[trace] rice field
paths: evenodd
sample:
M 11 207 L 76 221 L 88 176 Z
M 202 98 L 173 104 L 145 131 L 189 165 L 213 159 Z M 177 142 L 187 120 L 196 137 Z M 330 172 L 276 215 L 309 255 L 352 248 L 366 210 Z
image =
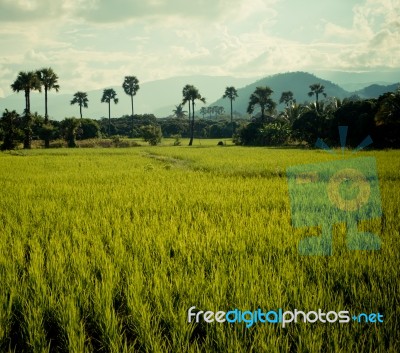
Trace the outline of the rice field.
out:
M 346 225 L 339 222 L 333 229 L 333 256 L 300 256 L 297 249 L 298 242 L 305 237 L 319 234 L 319 227 L 292 228 L 286 168 L 293 165 L 331 161 L 333 157 L 325 152 L 295 149 L 251 148 L 231 146 L 215 146 L 215 142 L 192 147 L 172 146 L 124 148 L 62 149 L 19 151 L 0 154 L 0 352 L 328 352 L 400 352 L 400 284 L 398 272 L 400 265 L 399 225 L 400 197 L 400 151 L 359 152 L 360 156 L 375 156 L 377 163 L 383 214 L 380 218 L 362 221 L 359 228 L 378 234 L 383 244 L 380 251 L 348 251 L 345 241 Z M 188 309 L 193 306 L 202 311 L 255 310 L 314 310 L 380 313 L 384 315 L 384 323 L 293 323 L 284 327 L 278 324 L 256 324 L 248 329 L 245 323 L 188 322 Z

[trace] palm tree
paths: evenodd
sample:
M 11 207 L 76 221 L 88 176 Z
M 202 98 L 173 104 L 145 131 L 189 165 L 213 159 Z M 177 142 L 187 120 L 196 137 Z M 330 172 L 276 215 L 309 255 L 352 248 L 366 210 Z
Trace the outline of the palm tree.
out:
M 88 93 L 79 91 L 75 93 L 73 98 L 70 103 L 71 105 L 78 104 L 80 108 L 80 117 L 82 121 L 82 107 L 87 108 L 88 108 L 88 101 L 87 94 Z
M 279 102 L 281 104 L 283 103 L 288 107 L 294 103 L 296 102 L 296 101 L 293 96 L 293 92 L 291 91 L 286 91 L 282 92 Z
M 116 105 L 118 102 L 118 98 L 116 98 L 116 94 L 117 95 L 114 89 L 110 88 L 111 89 L 104 89 L 102 99 L 101 97 L 101 102 L 104 103 L 108 103 L 109 109 L 108 108 L 109 117 L 108 136 L 110 136 L 111 122 L 111 101 L 115 101 L 114 102 Z
M 37 71 L 37 75 L 39 80 L 41 84 L 44 88 L 45 96 L 45 118 L 44 123 L 48 125 L 48 91 L 52 89 L 53 89 L 57 92 L 58 92 L 60 87 L 58 84 L 58 77 L 51 68 L 44 68 L 42 69 Z
M 225 98 L 229 98 L 230 100 L 230 105 L 231 119 L 232 135 L 234 134 L 233 117 L 233 102 L 238 95 L 237 92 L 236 88 L 232 86 L 228 87 L 226 87 L 225 92 L 223 96 L 224 100 Z
M 53 89 L 57 92 L 58 92 L 60 87 L 58 84 L 58 77 L 51 68 L 44 68 L 42 69 L 37 71 L 37 75 L 39 80 L 41 84 L 44 88 L 45 94 L 45 115 L 44 124 L 47 125 L 49 124 L 48 113 L 48 91 L 52 89 Z M 49 136 L 47 133 L 45 140 L 45 148 L 49 148 L 50 142 Z
M 125 93 L 131 97 L 131 114 L 132 126 L 132 130 L 133 132 L 134 122 L 134 113 L 133 100 L 133 96 L 135 96 L 140 87 L 139 86 L 139 80 L 134 76 L 125 76 L 124 82 L 123 82 L 122 86 L 124 90 Z
M 193 86 L 188 84 L 186 85 L 185 85 L 182 91 L 183 99 L 182 103 L 180 104 L 184 105 L 187 101 L 188 104 L 188 106 L 189 128 L 191 125 L 191 107 L 190 102 L 189 91 Z
M 25 115 L 24 128 L 25 134 L 24 145 L 24 149 L 31 149 L 32 131 L 31 127 L 32 121 L 30 110 L 30 91 L 35 90 L 41 91 L 41 85 L 36 72 L 24 72 L 20 71 L 17 78 L 11 86 L 12 90 L 16 92 L 24 91 L 25 95 Z
M 288 122 L 292 125 L 294 121 L 298 119 L 304 113 L 311 110 L 309 106 L 296 103 L 297 102 L 291 102 L 293 103 L 289 106 L 285 107 L 284 112 L 280 113 L 280 117 Z
M 321 94 L 325 97 L 327 96 L 325 92 L 324 91 L 325 87 L 321 84 L 320 83 L 317 83 L 310 85 L 310 92 L 308 92 L 308 96 L 312 97 L 314 94 L 316 98 L 316 107 L 318 111 L 318 109 L 319 95 Z
M 173 111 L 175 117 L 179 119 L 183 119 L 185 116 L 186 111 L 183 110 L 183 105 L 181 104 L 177 105 L 176 105 L 174 110 Z
M 263 87 L 257 87 L 255 91 L 251 94 L 247 110 L 248 114 L 252 114 L 256 105 L 259 105 L 261 110 L 261 117 L 264 122 L 265 116 L 265 111 L 272 113 L 275 108 L 276 104 L 270 97 L 273 92 L 272 89 L 267 86 Z
M 189 146 L 191 146 L 193 142 L 194 134 L 194 110 L 195 102 L 196 100 L 200 100 L 201 102 L 206 103 L 206 102 L 205 98 L 201 96 L 198 90 L 195 86 L 191 85 L 186 85 L 183 90 L 183 100 L 182 105 L 189 101 L 189 108 L 190 106 L 190 101 L 192 105 L 192 117 L 190 125 L 190 137 Z

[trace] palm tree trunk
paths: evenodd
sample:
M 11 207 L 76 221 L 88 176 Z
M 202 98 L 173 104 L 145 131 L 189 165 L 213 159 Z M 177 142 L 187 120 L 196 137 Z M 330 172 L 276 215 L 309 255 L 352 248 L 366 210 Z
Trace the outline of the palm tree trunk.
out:
M 45 118 L 44 123 L 47 125 L 49 121 L 48 116 L 48 91 L 46 85 L 45 87 Z M 45 148 L 49 148 L 50 146 L 50 140 L 48 135 L 46 133 L 45 140 Z
M 190 100 L 189 100 L 188 104 L 189 110 L 188 108 L 189 112 L 188 111 L 189 118 L 189 136 L 191 136 L 191 109 Z M 190 141 L 189 144 L 190 145 L 191 145 Z
M 194 100 L 192 100 L 192 117 L 190 127 L 191 127 L 190 130 L 190 137 L 189 146 L 192 146 L 193 142 L 194 134 Z
M 47 87 L 45 87 L 45 121 L 44 119 L 45 124 L 48 124 L 48 96 Z
M 233 102 L 232 98 L 230 101 L 231 115 L 231 122 L 232 136 L 232 138 L 234 133 L 233 118 L 233 105 L 232 100 Z
M 133 138 L 134 121 L 134 114 L 133 99 L 133 95 L 131 95 L 131 113 L 132 111 L 131 120 L 131 124 L 132 124 L 131 129 L 131 131 L 132 129 L 131 134 Z
M 109 121 L 108 132 L 108 136 L 110 137 L 111 121 L 111 107 L 110 109 L 111 105 L 111 99 L 109 102 Z
M 31 147 L 31 142 L 32 138 L 31 134 L 31 130 L 30 103 L 30 90 L 28 89 L 29 90 L 25 90 L 26 102 L 25 122 L 25 130 L 24 145 L 23 149 L 30 149 Z
M 82 104 L 78 105 L 80 106 L 80 117 L 82 121 Z

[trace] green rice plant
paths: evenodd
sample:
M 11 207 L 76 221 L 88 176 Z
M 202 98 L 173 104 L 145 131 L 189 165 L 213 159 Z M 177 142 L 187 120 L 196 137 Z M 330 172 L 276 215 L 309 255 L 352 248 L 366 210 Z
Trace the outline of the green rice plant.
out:
M 324 152 L 292 149 L 221 147 L 211 140 L 188 149 L 183 141 L 182 146 L 141 146 L 134 148 L 35 150 L 0 154 L 0 228 L 0 350 L 6 352 L 355 352 L 399 352 L 399 284 L 397 270 L 399 264 L 399 151 L 362 152 L 361 156 L 374 156 L 377 162 L 383 217 L 360 222 L 358 229 L 378 234 L 382 241 L 381 251 L 349 251 L 345 245 L 346 225 L 340 222 L 334 226 L 333 237 L 334 251 L 332 257 L 299 256 L 297 249 L 299 240 L 322 233 L 320 227 L 292 228 L 286 168 L 293 165 L 330 161 L 332 157 Z M 338 310 L 381 312 L 386 320 L 380 324 L 308 324 L 301 322 L 283 328 L 279 325 L 259 324 L 248 328 L 243 324 L 187 322 L 187 310 L 193 306 L 200 310 L 263 309 Z

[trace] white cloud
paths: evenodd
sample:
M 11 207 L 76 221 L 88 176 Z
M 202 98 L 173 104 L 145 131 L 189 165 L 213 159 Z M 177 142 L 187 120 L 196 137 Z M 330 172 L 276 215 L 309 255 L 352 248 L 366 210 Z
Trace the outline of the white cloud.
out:
M 329 16 L 329 20 L 318 20 L 313 24 L 315 31 L 309 36 L 310 24 L 301 20 L 302 14 L 291 14 L 298 16 L 295 28 L 281 11 L 286 3 L 285 11 L 290 12 L 296 0 L 217 0 L 213 1 L 157 0 L 150 1 L 128 0 L 111 1 L 101 0 L 17 0 L 0 0 L 0 17 L 2 24 L 0 31 L 0 45 L 3 49 L 0 55 L 0 89 L 9 94 L 10 77 L 15 78 L 19 70 L 28 70 L 50 65 L 59 74 L 61 89 L 66 91 L 87 90 L 118 84 L 126 74 L 135 74 L 141 82 L 178 75 L 195 74 L 233 75 L 242 77 L 259 76 L 283 71 L 327 69 L 342 70 L 400 67 L 400 58 L 397 54 L 400 50 L 400 3 L 396 0 L 366 0 L 353 7 L 348 4 L 348 21 L 335 21 L 333 16 Z M 312 6 L 306 8 L 307 19 L 312 18 Z M 338 12 L 336 18 L 341 19 L 342 13 Z

